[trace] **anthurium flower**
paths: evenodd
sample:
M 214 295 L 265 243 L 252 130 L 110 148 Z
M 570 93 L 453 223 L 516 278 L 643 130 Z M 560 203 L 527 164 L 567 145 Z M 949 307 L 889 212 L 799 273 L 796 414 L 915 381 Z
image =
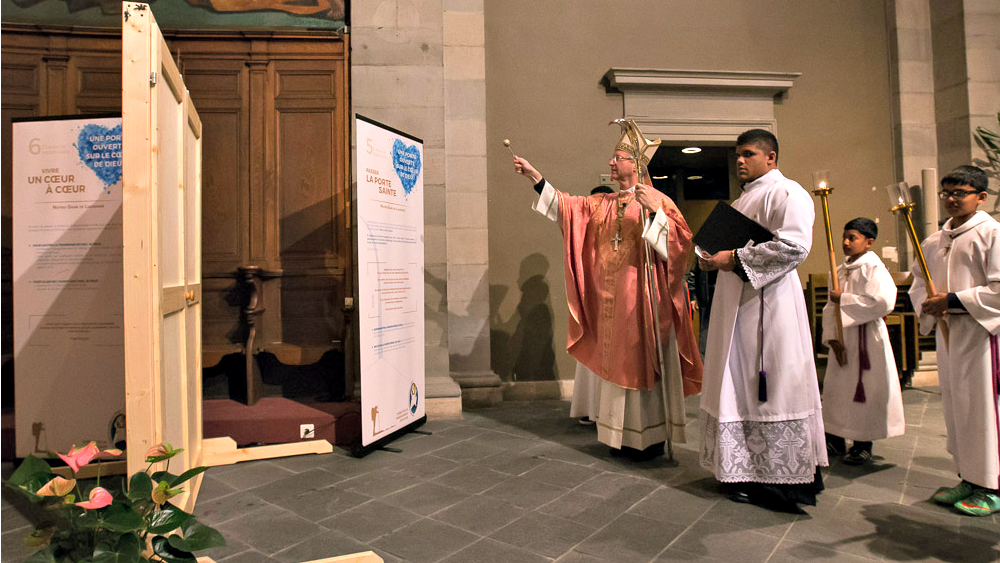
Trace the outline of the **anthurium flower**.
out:
M 99 452 L 95 442 L 92 441 L 84 447 L 77 451 L 75 444 L 70 450 L 67 455 L 57 454 L 59 458 L 63 460 L 73 471 L 74 473 L 91 461 Z
M 171 458 L 177 454 L 183 451 L 183 448 L 179 449 L 175 449 L 168 443 L 164 442 L 155 445 L 148 449 L 146 453 L 146 457 L 145 461 L 148 463 L 154 463 L 166 460 Z
M 56 476 L 48 482 L 35 493 L 40 496 L 52 496 L 61 497 L 72 491 L 76 484 L 76 479 L 70 479 L 68 480 L 60 476 Z
M 111 504 L 113 500 L 112 494 L 102 487 L 96 487 L 89 493 L 89 502 L 84 502 L 76 503 L 76 506 L 87 509 L 97 509 L 105 507 Z
M 165 481 L 159 481 L 153 489 L 151 493 L 151 499 L 158 505 L 162 505 L 169 499 L 181 493 L 184 489 L 170 489 L 168 483 Z

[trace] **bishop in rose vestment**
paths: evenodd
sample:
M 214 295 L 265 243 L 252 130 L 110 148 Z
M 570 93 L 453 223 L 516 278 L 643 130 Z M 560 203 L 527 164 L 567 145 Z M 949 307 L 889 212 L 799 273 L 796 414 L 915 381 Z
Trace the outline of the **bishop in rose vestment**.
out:
M 691 247 L 692 234 L 679 210 L 671 199 L 649 186 L 639 185 L 627 148 L 621 144 L 611 162 L 613 177 L 620 182 L 618 193 L 575 196 L 556 190 L 526 160 L 515 157 L 515 170 L 533 180 L 540 195 L 534 209 L 560 224 L 564 239 L 566 288 L 569 313 L 567 350 L 600 378 L 597 419 L 598 439 L 613 448 L 644 450 L 659 446 L 667 439 L 679 442 L 686 441 L 683 397 L 700 391 L 702 364 L 692 327 L 684 276 Z M 667 373 L 661 375 L 656 349 L 653 309 L 647 291 L 644 244 L 652 246 L 661 333 Z M 643 200 L 655 214 L 644 224 L 640 216 Z

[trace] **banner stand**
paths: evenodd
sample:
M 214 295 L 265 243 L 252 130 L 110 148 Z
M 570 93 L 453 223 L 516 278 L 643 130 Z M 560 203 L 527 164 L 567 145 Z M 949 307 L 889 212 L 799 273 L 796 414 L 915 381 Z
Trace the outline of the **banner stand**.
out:
M 359 458 L 381 448 L 404 433 L 413 431 L 426 421 L 425 398 L 424 207 L 423 140 L 355 113 L 356 155 L 356 194 L 357 280 L 358 342 L 361 390 L 361 440 L 350 451 Z

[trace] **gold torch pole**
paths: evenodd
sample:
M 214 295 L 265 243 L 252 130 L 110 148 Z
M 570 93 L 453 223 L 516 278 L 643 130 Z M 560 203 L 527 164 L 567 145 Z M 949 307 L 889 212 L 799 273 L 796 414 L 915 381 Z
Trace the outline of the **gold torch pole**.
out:
M 656 274 L 649 244 L 642 244 L 645 254 L 646 280 L 646 288 L 652 310 L 656 351 L 664 398 L 668 397 L 666 364 L 663 350 L 658 303 L 658 295 L 656 281 Z M 646 146 L 653 144 L 659 144 L 659 140 L 651 143 L 645 139 L 634 120 L 616 119 L 611 123 L 618 123 L 628 136 L 631 142 L 630 152 L 635 162 L 639 183 L 642 184 L 644 175 L 642 160 Z M 671 433 L 671 413 L 665 404 L 665 411 L 667 428 L 666 447 L 666 453 L 668 461 L 673 461 L 673 457 Z M 644 225 L 648 219 L 648 213 L 645 208 L 640 205 L 641 219 Z
M 829 210 L 828 197 L 833 190 L 829 185 L 827 170 L 814 172 L 814 184 L 817 188 L 812 192 L 821 198 L 827 245 L 829 255 L 830 277 L 829 287 L 834 291 L 840 292 L 837 272 L 836 255 L 834 248 Z M 843 321 L 841 315 L 839 303 L 834 303 L 834 315 L 836 322 L 836 346 L 830 346 L 839 365 L 844 366 L 848 363 L 844 343 Z
M 908 186 L 904 181 L 887 187 L 894 205 L 890 209 L 893 213 L 905 217 L 905 223 L 910 239 L 913 244 L 918 262 L 925 279 L 926 292 L 928 297 L 934 296 L 937 292 L 925 259 L 920 242 L 917 237 L 911 216 L 911 211 L 916 205 L 910 200 Z M 938 318 L 937 323 L 946 348 L 949 344 L 949 330 L 947 322 L 944 318 Z

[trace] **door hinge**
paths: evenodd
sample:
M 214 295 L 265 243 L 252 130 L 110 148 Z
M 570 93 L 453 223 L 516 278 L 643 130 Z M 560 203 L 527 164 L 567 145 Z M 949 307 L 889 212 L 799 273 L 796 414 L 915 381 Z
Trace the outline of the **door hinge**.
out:
M 157 83 L 157 75 L 155 71 L 152 71 L 150 75 L 150 84 L 152 85 L 156 85 Z

